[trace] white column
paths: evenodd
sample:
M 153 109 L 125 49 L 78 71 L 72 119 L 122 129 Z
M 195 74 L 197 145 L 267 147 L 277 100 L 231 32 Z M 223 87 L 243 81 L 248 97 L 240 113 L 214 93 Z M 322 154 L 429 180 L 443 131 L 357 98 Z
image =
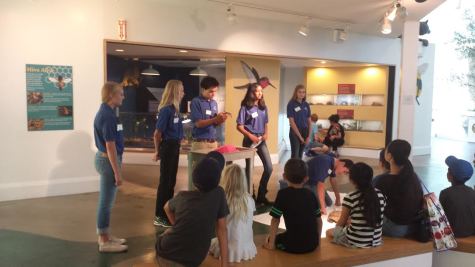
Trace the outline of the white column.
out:
M 402 41 L 401 62 L 401 74 L 399 107 L 398 126 L 398 131 L 397 138 L 406 140 L 412 144 L 414 140 L 415 108 L 415 100 L 416 92 L 418 51 L 419 45 L 419 21 L 406 21 L 404 25 Z

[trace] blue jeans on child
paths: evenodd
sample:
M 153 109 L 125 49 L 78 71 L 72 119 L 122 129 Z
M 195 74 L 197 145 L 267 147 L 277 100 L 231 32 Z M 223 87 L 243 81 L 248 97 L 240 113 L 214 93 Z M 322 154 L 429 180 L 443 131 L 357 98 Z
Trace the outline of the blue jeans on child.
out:
M 413 224 L 409 225 L 400 225 L 395 223 L 385 216 L 384 215 L 383 222 L 383 227 L 382 231 L 384 236 L 395 237 L 399 238 L 414 234 L 417 228 L 417 225 Z
M 115 200 L 117 189 L 115 182 L 115 175 L 109 160 L 107 157 L 104 157 L 102 152 L 98 152 L 95 157 L 95 167 L 97 171 L 100 175 L 100 184 L 99 197 L 97 211 L 97 234 L 109 234 L 110 215 Z M 120 168 L 121 166 L 121 156 L 118 156 L 118 162 Z

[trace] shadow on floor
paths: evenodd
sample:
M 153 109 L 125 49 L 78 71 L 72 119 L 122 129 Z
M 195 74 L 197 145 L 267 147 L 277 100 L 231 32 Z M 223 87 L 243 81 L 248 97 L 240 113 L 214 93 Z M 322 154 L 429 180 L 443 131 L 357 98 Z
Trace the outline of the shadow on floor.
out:
M 108 267 L 129 259 L 139 257 L 148 251 L 153 250 L 155 242 L 155 235 L 132 237 L 128 239 L 129 250 L 127 253 L 113 254 L 103 254 L 98 252 L 97 243 L 93 242 L 78 242 L 65 240 L 23 232 L 7 230 L 0 230 L 0 266 L 15 266 L 58 267 L 83 267 L 87 266 L 96 267 Z

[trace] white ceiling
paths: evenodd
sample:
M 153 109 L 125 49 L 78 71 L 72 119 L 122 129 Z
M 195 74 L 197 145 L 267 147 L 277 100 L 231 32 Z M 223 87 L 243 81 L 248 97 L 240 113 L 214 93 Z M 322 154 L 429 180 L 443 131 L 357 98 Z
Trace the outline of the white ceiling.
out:
M 258 17 L 263 19 L 283 21 L 300 25 L 305 22 L 305 17 L 317 18 L 310 21 L 311 27 L 332 28 L 343 28 L 348 25 L 350 28 L 350 33 L 354 32 L 379 36 L 387 36 L 380 33 L 380 26 L 379 22 L 392 4 L 394 0 L 288 0 L 243 0 L 239 1 L 221 0 L 206 0 L 210 3 L 223 7 L 223 13 L 228 3 L 233 2 L 235 11 L 238 17 Z M 402 0 L 402 5 L 407 8 L 409 15 L 407 19 L 418 21 L 423 18 L 442 3 L 446 0 L 428 0 L 423 3 L 418 3 L 413 0 Z M 393 33 L 388 37 L 395 37 L 400 35 L 402 31 L 402 20 L 396 20 L 393 24 Z M 247 6 L 253 6 L 254 8 L 240 6 L 240 4 Z

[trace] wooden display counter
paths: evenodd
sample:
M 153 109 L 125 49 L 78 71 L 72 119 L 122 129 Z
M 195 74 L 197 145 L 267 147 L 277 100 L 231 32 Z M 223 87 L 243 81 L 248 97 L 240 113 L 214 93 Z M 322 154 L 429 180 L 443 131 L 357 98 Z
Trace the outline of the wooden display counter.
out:
M 236 147 L 238 151 L 237 152 L 227 153 L 223 154 L 226 162 L 230 162 L 243 159 L 250 159 L 250 165 L 249 172 L 245 174 L 247 175 L 248 189 L 251 193 L 251 181 L 253 173 L 254 167 L 254 159 L 256 151 L 254 148 Z M 192 176 L 192 172 L 194 164 L 202 159 L 207 154 L 214 149 L 200 149 L 202 150 L 188 151 L 188 189 L 191 190 L 193 189 Z

